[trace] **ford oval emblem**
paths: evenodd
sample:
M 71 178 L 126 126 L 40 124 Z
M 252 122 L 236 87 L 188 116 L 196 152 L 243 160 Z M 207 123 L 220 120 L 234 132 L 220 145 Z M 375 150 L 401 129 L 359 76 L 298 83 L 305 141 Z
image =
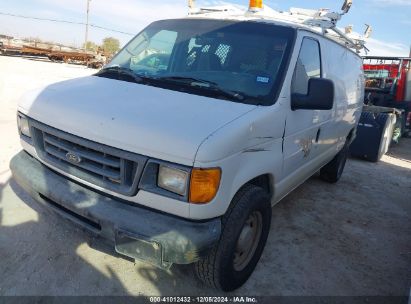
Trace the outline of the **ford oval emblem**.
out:
M 65 156 L 67 160 L 71 163 L 75 164 L 79 164 L 82 160 L 81 157 L 72 152 L 68 152 Z

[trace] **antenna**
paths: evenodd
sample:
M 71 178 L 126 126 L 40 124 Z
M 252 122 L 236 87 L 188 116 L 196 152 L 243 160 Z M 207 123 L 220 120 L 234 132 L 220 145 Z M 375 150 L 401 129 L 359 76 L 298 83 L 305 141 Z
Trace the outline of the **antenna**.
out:
M 344 14 L 347 14 L 349 11 L 352 5 L 352 0 L 345 0 L 341 10 L 342 10 Z
M 370 25 L 366 24 L 364 25 L 366 25 L 366 29 L 364 33 L 364 37 L 367 38 L 369 38 L 371 36 L 372 32 L 372 27 Z

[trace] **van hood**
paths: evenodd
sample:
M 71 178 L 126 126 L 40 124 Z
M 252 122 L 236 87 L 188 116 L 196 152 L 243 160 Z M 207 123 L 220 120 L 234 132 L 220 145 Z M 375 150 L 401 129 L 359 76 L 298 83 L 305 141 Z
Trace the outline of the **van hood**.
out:
M 187 165 L 193 164 L 198 148 L 203 141 L 214 132 L 220 128 L 257 107 L 256 106 L 243 104 L 168 90 L 139 84 L 93 76 L 89 76 L 53 84 L 26 94 L 19 103 L 19 110 L 28 116 L 45 124 L 64 131 L 93 141 L 136 153 L 160 159 Z

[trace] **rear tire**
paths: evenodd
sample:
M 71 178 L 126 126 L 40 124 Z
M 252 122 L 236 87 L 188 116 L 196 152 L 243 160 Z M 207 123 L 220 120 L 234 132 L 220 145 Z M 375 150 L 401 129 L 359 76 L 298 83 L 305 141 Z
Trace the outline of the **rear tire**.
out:
M 349 151 L 349 145 L 347 140 L 345 144 L 345 145 L 339 153 L 327 164 L 320 170 L 320 177 L 325 181 L 330 183 L 334 183 L 338 182 L 341 177 L 344 170 Z
M 219 241 L 212 249 L 206 257 L 195 263 L 194 267 L 198 278 L 204 283 L 212 287 L 225 291 L 231 291 L 237 289 L 245 283 L 254 270 L 260 258 L 266 243 L 270 227 L 271 219 L 271 207 L 269 195 L 262 188 L 252 185 L 245 185 L 234 197 L 229 209 L 222 219 L 222 233 Z
M 373 162 L 377 162 L 381 160 L 382 156 L 386 154 L 387 153 L 392 141 L 392 138 L 394 130 L 394 125 L 393 120 L 395 116 L 393 114 L 381 113 L 377 115 L 376 121 L 384 125 L 384 128 L 381 135 L 381 139 L 380 140 L 378 153 L 376 157 L 369 159 Z

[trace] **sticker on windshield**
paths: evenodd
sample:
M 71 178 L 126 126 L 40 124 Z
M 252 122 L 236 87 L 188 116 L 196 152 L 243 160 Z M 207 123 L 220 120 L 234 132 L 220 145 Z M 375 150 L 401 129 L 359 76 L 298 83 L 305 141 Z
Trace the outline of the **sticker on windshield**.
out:
M 270 79 L 269 77 L 257 76 L 256 81 L 262 83 L 269 83 Z

